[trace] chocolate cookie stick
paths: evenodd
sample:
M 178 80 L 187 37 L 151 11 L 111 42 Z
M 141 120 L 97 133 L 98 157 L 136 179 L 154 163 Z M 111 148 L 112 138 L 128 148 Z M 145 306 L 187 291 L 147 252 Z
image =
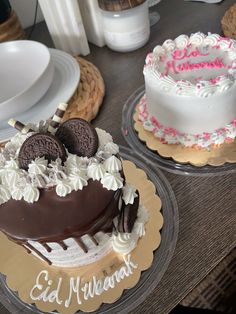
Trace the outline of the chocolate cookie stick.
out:
M 14 119 L 10 119 L 8 122 L 9 125 L 13 127 L 19 131 L 23 134 L 27 134 L 29 132 L 34 132 L 34 130 L 33 130 L 19 121 L 18 121 Z
M 56 130 L 60 124 L 61 121 L 64 115 L 67 108 L 68 104 L 64 103 L 60 103 L 51 121 L 50 122 L 48 129 L 48 132 L 53 133 L 55 133 Z

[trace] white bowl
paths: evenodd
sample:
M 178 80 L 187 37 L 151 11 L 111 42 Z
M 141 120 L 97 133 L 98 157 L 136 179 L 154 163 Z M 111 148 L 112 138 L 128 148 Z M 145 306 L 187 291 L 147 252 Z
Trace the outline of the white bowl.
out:
M 45 94 L 52 82 L 54 71 L 54 67 L 49 50 L 46 46 L 36 41 L 24 40 L 18 40 L 20 41 L 15 41 L 0 43 L 0 121 L 6 120 L 29 109 L 31 107 Z

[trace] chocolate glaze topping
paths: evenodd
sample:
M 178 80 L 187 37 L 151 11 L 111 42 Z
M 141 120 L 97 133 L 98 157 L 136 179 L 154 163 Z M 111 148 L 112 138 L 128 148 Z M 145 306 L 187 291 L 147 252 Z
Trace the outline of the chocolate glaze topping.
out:
M 70 237 L 78 238 L 85 234 L 89 234 L 93 235 L 99 231 L 111 231 L 113 218 L 118 215 L 118 203 L 121 190 L 115 192 L 102 187 L 101 182 L 90 180 L 88 186 L 84 187 L 82 191 L 73 191 L 65 197 L 60 197 L 55 193 L 55 188 L 45 189 L 41 190 L 39 201 L 31 204 L 21 200 L 19 201 L 11 199 L 0 206 L 0 230 L 6 234 L 10 238 L 18 242 L 24 243 L 29 240 L 36 240 L 42 243 L 51 242 L 58 242 Z
M 122 233 L 131 233 L 136 219 L 139 206 L 139 194 L 138 190 L 136 190 L 137 196 L 134 200 L 134 203 L 132 204 L 128 204 L 126 205 L 123 200 L 122 203 L 122 204 L 119 217 L 118 218 L 118 231 Z

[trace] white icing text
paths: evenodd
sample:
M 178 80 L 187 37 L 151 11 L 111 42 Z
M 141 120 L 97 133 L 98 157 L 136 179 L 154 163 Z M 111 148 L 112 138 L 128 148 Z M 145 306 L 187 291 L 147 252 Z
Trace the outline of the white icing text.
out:
M 81 280 L 79 276 L 70 278 L 69 285 L 68 294 L 67 298 L 63 300 L 60 295 L 62 287 L 63 281 L 62 277 L 57 278 L 57 282 L 52 282 L 54 281 L 49 278 L 49 274 L 47 270 L 42 270 L 38 275 L 36 279 L 36 283 L 33 287 L 30 292 L 30 296 L 33 301 L 40 301 L 52 303 L 56 302 L 56 303 L 60 305 L 64 304 L 64 306 L 68 308 L 70 305 L 73 297 L 75 294 L 78 304 L 82 304 L 82 302 L 90 299 L 100 295 L 105 291 L 115 287 L 115 285 L 131 275 L 132 275 L 134 270 L 139 266 L 132 261 L 131 260 L 131 255 L 126 255 L 128 256 L 123 256 L 124 262 L 123 266 L 119 269 L 114 272 L 111 276 L 107 276 L 101 279 L 97 279 L 95 275 L 90 281 L 89 281 L 82 285 L 81 284 Z

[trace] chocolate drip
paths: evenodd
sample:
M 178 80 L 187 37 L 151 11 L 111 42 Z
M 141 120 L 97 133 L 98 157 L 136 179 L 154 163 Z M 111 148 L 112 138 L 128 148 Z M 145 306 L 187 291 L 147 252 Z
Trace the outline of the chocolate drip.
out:
M 75 240 L 82 250 L 86 253 L 88 252 L 88 248 L 86 246 L 82 241 L 80 238 L 75 238 Z
M 32 251 L 33 251 L 41 258 L 50 265 L 52 264 L 50 260 L 46 258 L 43 254 L 36 249 L 29 243 L 28 242 L 24 245 L 26 246 Z
M 98 241 L 96 239 L 93 235 L 89 234 L 88 234 L 93 243 L 97 246 L 99 245 Z
M 20 242 L 30 240 L 42 243 L 58 242 L 71 237 L 76 238 L 89 234 L 93 235 L 100 231 L 105 231 L 104 227 L 107 223 L 112 221 L 119 213 L 118 206 L 118 202 L 121 190 L 116 191 L 116 192 L 103 188 L 100 182 L 89 180 L 88 185 L 81 190 L 72 192 L 65 197 L 59 197 L 56 193 L 54 188 L 44 189 L 40 191 L 40 196 L 39 201 L 32 204 L 28 203 L 23 200 L 18 201 L 11 199 L 0 206 L 0 231 L 2 231 L 8 236 Z
M 139 205 L 139 193 L 136 189 L 137 196 L 134 200 L 134 203 L 132 204 L 128 204 L 126 205 L 123 200 L 122 203 L 122 205 L 118 219 L 118 231 L 124 233 L 131 233 L 136 219 Z
M 62 248 L 63 250 L 67 250 L 68 248 L 68 247 L 65 243 L 64 241 L 58 241 L 58 243 Z
M 51 247 L 49 247 L 47 243 L 41 243 L 41 244 L 47 251 L 48 252 L 50 253 L 52 251 Z
M 27 252 L 28 253 L 30 254 L 31 252 L 31 250 L 26 246 L 22 244 L 22 245 L 18 243 L 18 245 L 21 245 Z

